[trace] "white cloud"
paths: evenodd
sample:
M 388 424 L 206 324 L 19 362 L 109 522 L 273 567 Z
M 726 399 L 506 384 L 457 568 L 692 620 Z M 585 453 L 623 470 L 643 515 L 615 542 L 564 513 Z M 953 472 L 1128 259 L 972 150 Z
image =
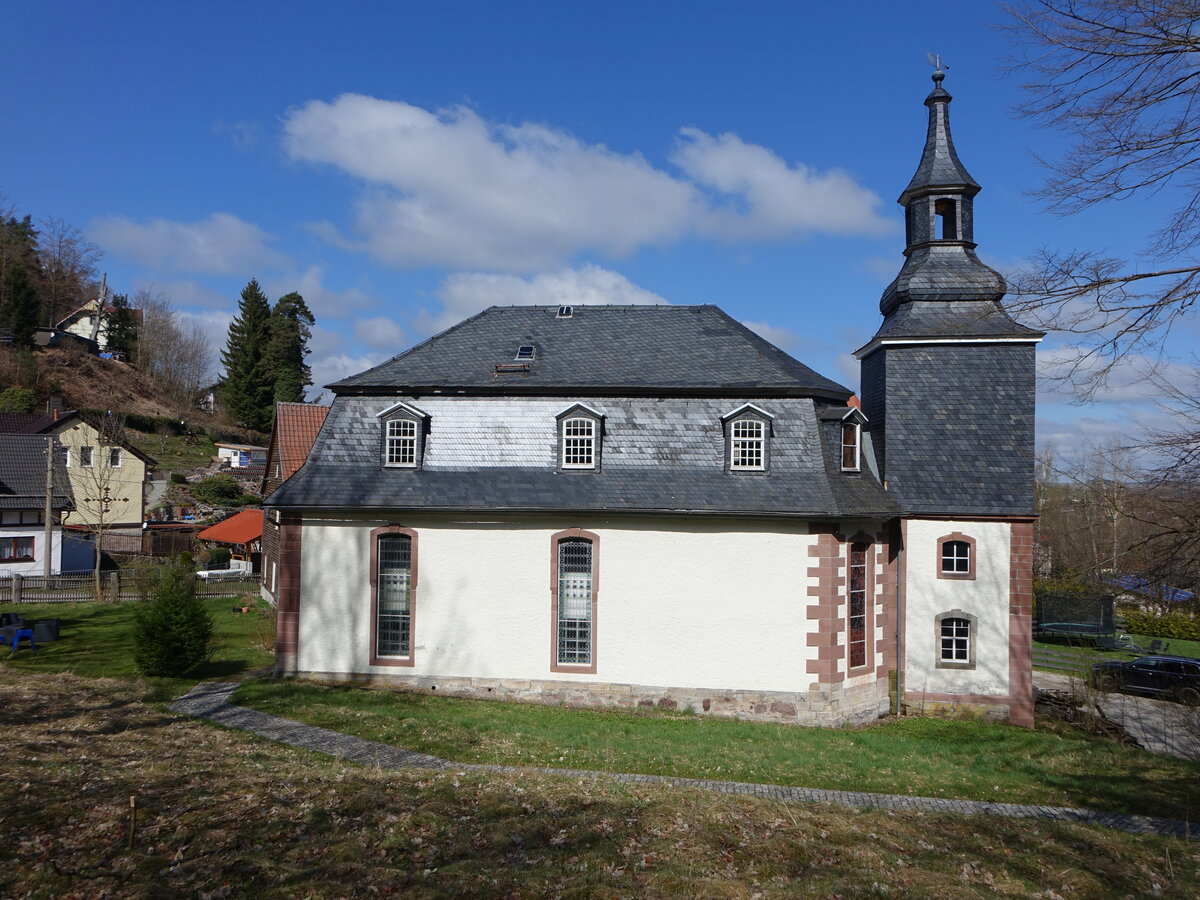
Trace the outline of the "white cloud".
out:
M 758 240 L 782 237 L 797 233 L 817 232 L 843 235 L 886 234 L 896 226 L 879 215 L 880 197 L 857 184 L 847 172 L 836 169 L 821 173 L 802 163 L 791 166 L 766 147 L 746 143 L 730 132 L 715 137 L 695 128 L 683 128 L 671 160 L 694 181 L 717 192 L 716 202 L 705 218 L 702 229 L 721 237 L 737 240 Z
M 274 237 L 253 224 L 228 213 L 214 213 L 208 219 L 196 222 L 178 222 L 160 218 L 141 224 L 121 216 L 93 221 L 89 229 L 89 238 L 116 256 L 132 259 L 152 270 L 249 277 L 263 269 L 276 269 L 288 264 L 287 257 L 268 246 Z
M 320 393 L 326 385 L 366 370 L 378 365 L 395 354 L 371 353 L 355 356 L 344 353 L 336 353 L 330 355 L 310 358 L 309 363 L 313 376 L 313 387 L 308 389 L 308 394 L 314 396 Z
M 797 349 L 802 342 L 802 337 L 786 327 L 775 326 L 765 322 L 758 322 L 743 320 L 741 324 L 778 347 L 791 351 Z
M 358 310 L 369 308 L 377 304 L 375 298 L 361 289 L 353 287 L 338 291 L 326 287 L 322 281 L 326 270 L 320 266 L 311 266 L 302 272 L 274 276 L 263 280 L 263 286 L 268 296 L 274 301 L 284 294 L 295 291 L 301 294 L 315 318 L 343 318 Z
M 664 298 L 634 284 L 619 273 L 590 263 L 576 268 L 543 273 L 528 279 L 506 274 L 484 273 L 454 273 L 447 277 L 436 294 L 443 302 L 443 310 L 435 316 L 423 311 L 418 320 L 423 331 L 430 332 L 440 331 L 489 306 L 531 305 L 642 304 L 667 304 Z
M 236 299 L 212 289 L 198 282 L 189 280 L 164 282 L 139 279 L 135 284 L 135 289 L 145 289 L 156 295 L 160 295 L 168 299 L 174 308 L 190 307 L 214 308 L 227 307 Z
M 392 319 L 385 317 L 373 317 L 357 320 L 354 324 L 354 333 L 358 340 L 365 345 L 374 349 L 388 351 L 394 355 L 406 349 L 404 329 Z
M 356 241 L 342 236 L 327 222 L 311 226 L 326 239 L 367 250 L 380 260 L 397 265 L 441 265 L 509 271 L 531 271 L 560 264 L 587 250 L 620 257 L 643 246 L 666 243 L 695 232 L 733 239 L 779 238 L 798 232 L 877 233 L 892 226 L 874 211 L 879 199 L 839 171 L 818 173 L 800 164 L 790 167 L 767 149 L 747 144 L 733 135 L 710 136 L 696 129 L 685 129 L 673 158 L 688 178 L 654 168 L 639 153 L 621 154 L 544 125 L 527 123 L 514 126 L 490 123 L 463 106 L 433 112 L 405 103 L 346 93 L 331 103 L 313 101 L 286 114 L 284 149 L 295 160 L 330 165 L 365 182 L 356 204 Z

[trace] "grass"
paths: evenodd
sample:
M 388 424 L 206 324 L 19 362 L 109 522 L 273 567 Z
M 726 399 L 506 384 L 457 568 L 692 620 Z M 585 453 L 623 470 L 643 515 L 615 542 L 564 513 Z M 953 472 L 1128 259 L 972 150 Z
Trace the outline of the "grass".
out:
M 418 771 L 384 772 L 331 759 L 163 712 L 144 703 L 135 682 L 13 672 L 0 670 L 0 716 L 5 740 L 0 741 L 0 845 L 7 849 L 0 875 L 0 896 L 65 897 L 251 896 L 265 898 L 590 896 L 613 897 L 1072 897 L 1145 896 L 1188 899 L 1200 895 L 1200 843 L 1055 822 L 789 805 L 695 791 L 526 774 L 515 776 Z M 130 797 L 137 798 L 136 828 L 130 829 Z
M 140 677 L 134 664 L 130 634 L 135 603 L 88 603 L 0 604 L 0 612 L 18 612 L 30 623 L 42 619 L 57 618 L 61 620 L 60 640 L 39 645 L 35 653 L 25 641 L 14 654 L 0 648 L 0 659 L 11 671 L 32 673 L 67 672 L 92 678 L 136 679 Z M 203 680 L 233 677 L 270 664 L 274 658 L 268 650 L 273 639 L 271 622 L 255 610 L 243 615 L 231 612 L 235 600 L 228 598 L 212 598 L 204 601 L 214 620 L 217 650 L 212 660 L 183 679 L 156 678 L 146 680 L 163 699 L 174 697 Z
M 188 473 L 209 466 L 217 453 L 216 445 L 206 436 L 163 436 L 147 434 L 131 430 L 129 432 L 132 442 L 137 449 L 156 460 L 158 471 Z
M 709 717 L 603 710 L 585 710 L 269 680 L 248 682 L 240 686 L 234 701 L 257 709 L 456 761 L 653 774 L 925 796 L 1083 807 L 1193 820 L 1200 812 L 1200 763 L 1159 756 L 1086 736 L 1082 732 L 1049 721 L 1032 730 L 979 722 L 918 718 L 895 719 L 860 728 L 834 730 L 746 722 Z

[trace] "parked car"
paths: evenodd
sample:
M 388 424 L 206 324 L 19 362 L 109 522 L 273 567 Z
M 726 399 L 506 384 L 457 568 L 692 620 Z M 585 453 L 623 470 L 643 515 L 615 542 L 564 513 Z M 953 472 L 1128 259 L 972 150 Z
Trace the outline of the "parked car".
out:
M 1131 661 L 1098 663 L 1092 668 L 1092 683 L 1101 690 L 1118 690 L 1139 693 L 1194 705 L 1200 705 L 1200 660 L 1188 657 L 1157 655 L 1141 657 Z

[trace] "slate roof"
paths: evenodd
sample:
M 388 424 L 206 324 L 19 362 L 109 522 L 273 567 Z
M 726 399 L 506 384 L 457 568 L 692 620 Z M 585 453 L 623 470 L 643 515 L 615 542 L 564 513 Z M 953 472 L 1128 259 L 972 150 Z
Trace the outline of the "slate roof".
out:
M 879 341 L 887 339 L 962 338 L 1032 339 L 1042 337 L 1043 332 L 1023 326 L 1012 319 L 999 303 L 990 301 L 926 302 L 918 301 L 899 305 L 888 314 L 870 343 L 856 352 L 861 355 Z
M 558 306 L 492 307 L 372 369 L 328 386 L 337 393 L 425 393 L 432 390 L 506 394 L 574 394 L 581 397 L 609 393 L 727 396 L 816 396 L 845 401 L 851 392 L 843 386 L 821 376 L 713 306 L 635 305 L 580 305 L 569 318 L 557 317 Z M 533 345 L 535 355 L 526 372 L 497 373 L 497 365 L 513 365 L 520 345 Z
M 839 439 L 836 421 L 823 434 L 817 420 L 818 402 L 808 398 L 751 397 L 750 401 L 773 415 L 769 474 L 726 473 L 722 416 L 744 403 L 744 398 L 670 398 L 617 396 L 590 398 L 587 403 L 604 416 L 600 471 L 558 472 L 556 414 L 579 401 L 575 394 L 550 397 L 392 396 L 338 396 L 305 466 L 270 496 L 267 506 L 306 509 L 573 511 L 658 511 L 727 514 L 892 517 L 900 510 L 870 473 L 848 474 L 835 470 L 838 448 L 826 444 Z M 400 399 L 429 415 L 430 428 L 421 469 L 383 468 L 380 458 L 380 413 Z
M 50 414 L 22 413 L 0 413 L 0 433 L 7 434 L 43 434 L 56 424 L 61 418 L 57 420 Z
M 43 509 L 46 481 L 46 461 L 47 437 L 40 435 L 12 434 L 0 434 L 0 509 Z M 52 508 L 58 510 L 75 508 L 61 454 L 56 454 L 52 476 L 54 481 Z
M 929 121 L 926 141 L 917 171 L 897 202 L 906 205 L 914 197 L 927 190 L 955 186 L 961 187 L 971 197 L 980 190 L 980 186 L 970 175 L 957 156 L 950 130 L 948 106 L 953 97 L 940 86 L 944 74 L 939 71 L 934 73 L 935 88 L 924 101 L 929 110 Z
M 999 301 L 1006 293 L 1006 283 L 1000 274 L 983 263 L 972 249 L 957 243 L 925 245 L 910 249 L 899 274 L 883 292 L 880 303 L 880 311 L 886 315 L 900 304 L 915 301 Z

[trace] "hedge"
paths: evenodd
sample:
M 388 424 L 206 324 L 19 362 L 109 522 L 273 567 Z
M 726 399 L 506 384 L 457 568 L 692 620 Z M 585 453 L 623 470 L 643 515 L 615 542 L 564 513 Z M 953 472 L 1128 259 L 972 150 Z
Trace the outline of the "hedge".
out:
M 1155 637 L 1200 641 L 1200 619 L 1177 613 L 1171 613 L 1160 615 L 1138 610 L 1124 610 L 1122 614 L 1125 630 L 1130 633 Z

